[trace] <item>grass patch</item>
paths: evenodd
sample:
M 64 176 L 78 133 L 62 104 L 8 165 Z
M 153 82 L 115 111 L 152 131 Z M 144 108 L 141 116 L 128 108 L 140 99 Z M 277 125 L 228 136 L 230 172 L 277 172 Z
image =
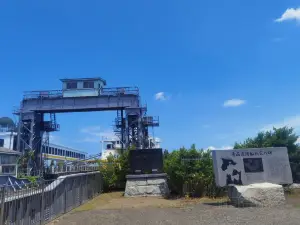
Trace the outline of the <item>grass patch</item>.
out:
M 207 198 L 187 198 L 167 199 L 155 197 L 143 197 L 127 198 L 123 196 L 123 192 L 113 192 L 107 193 L 102 194 L 88 202 L 73 210 L 72 213 L 87 211 L 94 210 L 101 210 L 118 209 L 131 208 L 129 209 L 138 208 L 152 207 L 157 208 L 182 208 L 186 206 L 190 206 L 198 204 L 223 204 L 229 201 L 227 198 L 217 198 L 213 199 Z
M 72 212 L 79 212 L 93 210 L 102 205 L 108 204 L 112 199 L 115 199 L 120 198 L 123 196 L 123 192 L 113 192 L 109 193 L 105 193 L 101 194 L 95 198 L 84 204 L 73 210 Z

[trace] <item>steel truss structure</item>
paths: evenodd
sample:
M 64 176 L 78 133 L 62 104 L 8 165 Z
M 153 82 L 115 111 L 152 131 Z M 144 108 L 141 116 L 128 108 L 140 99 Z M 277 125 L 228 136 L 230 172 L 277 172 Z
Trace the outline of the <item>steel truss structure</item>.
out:
M 101 93 L 97 96 L 69 97 L 64 97 L 62 90 L 48 91 L 39 91 L 25 92 L 18 111 L 14 112 L 19 116 L 18 131 L 17 150 L 21 152 L 30 151 L 34 151 L 36 170 L 40 170 L 43 166 L 43 164 L 41 148 L 44 136 L 48 136 L 49 132 L 58 131 L 60 127 L 57 123 L 56 118 L 56 113 L 103 111 L 117 111 L 117 117 L 115 121 L 114 130 L 116 134 L 120 139 L 122 144 L 123 149 L 133 146 L 140 149 L 147 148 L 152 148 L 149 145 L 149 139 L 148 128 L 159 126 L 159 119 L 151 116 L 147 116 L 147 107 L 141 106 L 139 89 L 135 87 L 120 87 L 118 88 L 103 88 Z M 45 121 L 45 115 L 49 114 L 50 120 Z

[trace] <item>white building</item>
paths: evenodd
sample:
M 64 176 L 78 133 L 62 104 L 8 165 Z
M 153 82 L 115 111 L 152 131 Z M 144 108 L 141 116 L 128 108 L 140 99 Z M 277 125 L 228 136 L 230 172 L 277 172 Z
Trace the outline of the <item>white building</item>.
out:
M 0 147 L 2 147 L 12 150 L 16 149 L 16 139 L 13 137 L 17 134 L 13 132 L 8 132 L 8 130 L 0 129 Z
M 112 156 L 116 158 L 119 157 L 120 151 L 122 147 L 122 144 L 118 137 L 109 137 L 111 138 L 106 137 L 102 137 L 101 144 L 101 159 L 103 160 L 107 160 L 108 156 L 112 155 Z M 160 148 L 161 140 L 158 138 L 149 137 L 149 146 L 151 146 L 151 148 Z
M 9 132 L 9 130 L 10 129 L 1 127 L 0 130 L 0 176 L 4 175 L 8 175 L 17 176 L 17 159 L 21 154 L 22 153 L 12 150 L 16 148 L 16 141 L 14 137 L 15 133 L 13 132 Z

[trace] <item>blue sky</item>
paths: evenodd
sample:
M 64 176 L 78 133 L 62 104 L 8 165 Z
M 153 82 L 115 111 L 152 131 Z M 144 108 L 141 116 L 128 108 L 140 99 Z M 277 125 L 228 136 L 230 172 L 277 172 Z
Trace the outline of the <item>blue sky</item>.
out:
M 100 76 L 107 80 L 108 86 L 139 86 L 143 101 L 148 104 L 149 114 L 160 116 L 161 127 L 155 130 L 155 135 L 162 139 L 163 147 L 171 150 L 184 145 L 189 147 L 193 142 L 199 147 L 213 146 L 219 148 L 233 145 L 235 141 L 240 141 L 255 134 L 260 130 L 283 125 L 294 126 L 300 135 L 300 107 L 299 101 L 300 69 L 299 57 L 300 47 L 300 1 L 237 1 L 157 1 L 71 1 L 0 1 L 0 51 L 1 101 L 0 116 L 11 116 L 13 106 L 18 106 L 24 90 L 61 89 L 59 78 L 88 77 Z M 53 134 L 53 142 L 72 146 L 95 154 L 100 148 L 98 141 L 99 136 L 110 132 L 115 114 L 110 112 L 94 113 L 59 114 L 57 119 L 61 125 L 61 132 Z

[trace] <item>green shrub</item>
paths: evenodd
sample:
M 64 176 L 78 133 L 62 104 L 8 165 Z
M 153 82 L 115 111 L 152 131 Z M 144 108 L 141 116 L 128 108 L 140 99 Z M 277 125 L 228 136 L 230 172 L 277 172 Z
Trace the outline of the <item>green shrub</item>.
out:
M 183 195 L 187 193 L 195 197 L 209 196 L 210 197 L 216 197 L 220 196 L 224 194 L 224 189 L 216 187 L 214 179 L 213 168 L 213 164 L 212 160 L 211 151 L 199 150 L 196 149 L 195 145 L 192 145 L 190 149 L 181 148 L 181 149 L 172 151 L 171 153 L 164 153 L 164 170 L 168 175 L 168 180 L 170 191 L 176 194 Z
M 210 197 L 217 197 L 224 194 L 224 189 L 216 187 L 214 179 L 212 158 L 211 156 L 211 151 L 197 150 L 194 145 L 189 149 L 182 148 L 172 152 L 164 151 L 164 170 L 168 176 L 169 189 L 175 194 L 179 195 L 183 195 L 187 192 L 195 197 L 209 196 Z M 106 192 L 125 188 L 126 180 L 126 176 L 129 171 L 129 150 L 125 150 L 118 158 L 114 158 L 111 154 L 106 161 L 99 161 L 100 170 L 103 176 L 104 182 L 104 191 Z M 195 160 L 188 160 L 190 159 L 197 159 Z
M 100 171 L 102 174 L 104 182 L 104 187 L 103 187 L 105 192 L 122 189 L 124 189 L 126 184 L 126 175 L 128 174 L 129 170 L 129 150 L 124 150 L 126 151 L 120 152 L 120 157 L 116 158 L 115 158 L 111 155 L 108 157 L 106 161 L 99 161 L 99 165 Z

